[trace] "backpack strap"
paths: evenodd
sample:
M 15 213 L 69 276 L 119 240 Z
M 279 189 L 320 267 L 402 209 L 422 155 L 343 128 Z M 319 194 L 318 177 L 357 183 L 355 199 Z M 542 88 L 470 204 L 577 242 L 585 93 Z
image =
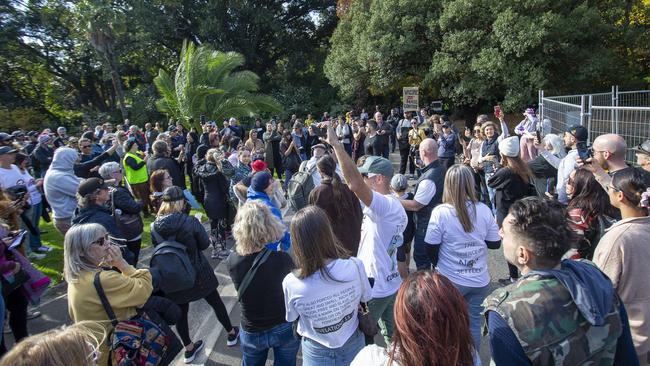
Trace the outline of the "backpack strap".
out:
M 106 296 L 100 281 L 100 272 L 96 272 L 94 278 L 94 285 L 99 297 L 103 307 L 109 318 L 111 322 L 114 327 L 119 323 L 114 312 Z
M 161 243 L 166 240 L 175 241 L 176 241 L 176 233 L 172 234 L 172 235 L 165 239 L 155 230 L 154 225 L 155 221 L 150 224 L 150 229 L 151 235 L 155 238 L 158 243 Z M 185 224 L 185 222 L 187 219 L 187 217 L 185 217 L 181 226 Z
M 238 299 L 240 302 L 243 295 L 256 273 L 259 267 L 267 260 L 271 253 L 272 252 L 265 247 L 256 257 L 252 265 L 244 277 L 239 287 L 238 294 Z

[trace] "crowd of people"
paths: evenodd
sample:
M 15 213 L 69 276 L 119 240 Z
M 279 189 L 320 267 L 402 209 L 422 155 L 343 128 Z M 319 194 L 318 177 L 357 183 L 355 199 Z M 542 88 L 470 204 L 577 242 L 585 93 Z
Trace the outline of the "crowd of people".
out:
M 121 124 L 101 123 L 91 128 L 84 125 L 78 137 L 69 136 L 66 129 L 0 132 L 0 268 L 3 290 L 0 315 L 7 316 L 17 344 L 9 351 L 2 344 L 0 365 L 42 365 L 44 358 L 61 365 L 116 362 L 116 321 L 146 316 L 163 328 L 169 343 L 159 364 L 167 364 L 181 351 L 187 364 L 193 362 L 206 345 L 189 330 L 189 304 L 204 299 L 227 334 L 227 346 L 240 345 L 244 365 L 264 365 L 272 348 L 275 365 L 295 365 L 301 349 L 303 365 L 481 365 L 479 354 L 482 336 L 487 336 L 493 360 L 497 365 L 601 364 L 606 365 L 650 365 L 650 291 L 645 287 L 650 271 L 643 258 L 650 254 L 646 239 L 650 234 L 650 139 L 635 147 L 636 167 L 624 161 L 629 148 L 621 135 L 598 135 L 588 147 L 588 131 L 581 125 L 570 125 L 560 134 L 551 133 L 549 122 L 539 120 L 533 107 L 525 110 L 522 121 L 510 130 L 502 112 L 479 116 L 462 130 L 445 115 L 429 115 L 428 110 L 400 113 L 397 107 L 384 116 L 377 106 L 374 114 L 353 111 L 334 117 L 293 116 L 287 121 L 257 119 L 248 131 L 235 117 L 218 124 L 201 117 L 200 130 L 170 121 L 167 128 L 147 122 L 142 130 L 127 119 Z M 52 253 L 41 241 L 40 219 L 50 222 L 64 237 L 64 278 L 68 285 L 68 307 L 73 326 L 29 337 L 27 328 L 28 304 L 20 257 L 37 262 Z M 233 324 L 218 290 L 219 282 L 205 253 L 224 261 L 237 292 L 241 311 L 240 325 Z M 488 251 L 502 248 L 510 276 L 499 280 L 502 286 L 491 292 Z M 141 241 L 149 234 L 154 250 L 149 263 L 140 261 Z M 400 154 L 397 172 L 388 158 L 391 152 Z M 225 245 L 232 237 L 234 252 Z M 373 344 L 380 336 L 385 347 Z

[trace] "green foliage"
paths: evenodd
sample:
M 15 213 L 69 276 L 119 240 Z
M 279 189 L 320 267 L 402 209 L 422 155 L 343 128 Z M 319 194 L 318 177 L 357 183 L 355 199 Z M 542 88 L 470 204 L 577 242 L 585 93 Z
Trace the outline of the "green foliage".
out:
M 191 120 L 199 121 L 200 115 L 204 114 L 210 119 L 219 120 L 233 116 L 252 116 L 261 112 L 277 112 L 281 110 L 280 105 L 271 97 L 257 93 L 259 78 L 252 71 L 237 71 L 244 63 L 243 55 L 233 52 L 224 52 L 216 51 L 208 46 L 196 46 L 191 42 L 184 42 L 179 61 L 173 80 L 167 72 L 161 69 L 154 82 L 162 98 L 155 102 L 159 111 L 173 118 L 187 122 Z
M 551 2 L 540 0 L 438 0 L 434 1 L 361 0 L 352 2 L 343 15 L 331 39 L 331 50 L 325 63 L 325 73 L 342 97 L 367 102 L 368 95 L 387 99 L 400 94 L 402 86 L 419 86 L 424 99 L 443 98 L 457 107 L 474 107 L 501 100 L 506 110 L 518 109 L 536 99 L 538 89 L 546 89 L 550 94 L 599 90 L 615 84 L 631 87 L 644 87 L 643 78 L 648 76 L 650 56 L 648 38 L 650 8 L 645 0 L 609 0 L 596 2 L 561 0 Z

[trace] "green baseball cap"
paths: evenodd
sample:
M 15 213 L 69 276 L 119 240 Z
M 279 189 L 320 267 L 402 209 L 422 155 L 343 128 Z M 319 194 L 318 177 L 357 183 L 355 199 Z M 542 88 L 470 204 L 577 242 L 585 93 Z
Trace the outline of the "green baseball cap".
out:
M 387 159 L 382 157 L 376 156 L 368 156 L 365 160 L 362 166 L 358 167 L 358 171 L 362 174 L 373 174 L 382 175 L 386 177 L 391 178 L 394 173 L 394 169 L 392 163 Z

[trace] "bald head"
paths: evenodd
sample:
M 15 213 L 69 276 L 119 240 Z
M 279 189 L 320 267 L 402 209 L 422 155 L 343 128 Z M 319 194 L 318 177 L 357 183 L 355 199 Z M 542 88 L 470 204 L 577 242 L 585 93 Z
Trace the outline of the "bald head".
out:
M 625 160 L 627 149 L 627 145 L 625 141 L 621 136 L 614 134 L 606 134 L 597 137 L 593 143 L 594 158 L 603 168 L 611 171 L 615 171 L 626 167 Z
M 438 145 L 436 141 L 430 138 L 426 138 L 420 143 L 419 147 L 419 151 L 420 157 L 424 165 L 428 165 L 438 159 Z

